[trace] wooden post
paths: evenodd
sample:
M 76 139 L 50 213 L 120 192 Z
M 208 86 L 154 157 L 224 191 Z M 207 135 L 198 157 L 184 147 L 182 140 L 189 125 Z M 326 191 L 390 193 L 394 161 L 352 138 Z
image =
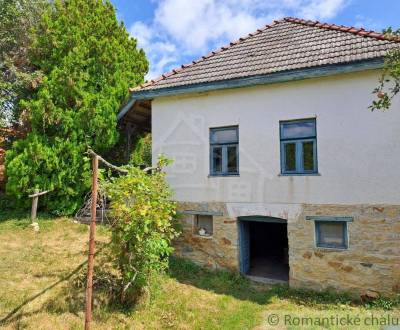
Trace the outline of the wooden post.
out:
M 35 222 L 37 215 L 37 211 L 38 203 L 39 195 L 38 197 L 39 190 L 37 189 L 35 189 L 34 194 L 32 198 L 32 202 L 31 217 L 32 223 Z
M 41 196 L 46 194 L 50 191 L 45 191 L 41 192 L 40 193 L 38 189 L 35 189 L 34 194 L 30 195 L 29 194 L 29 198 L 32 198 L 32 204 L 31 215 L 32 223 L 34 223 L 36 219 L 37 215 L 38 202 L 39 196 Z
M 90 231 L 89 238 L 89 243 L 88 266 L 87 276 L 86 299 L 85 327 L 85 330 L 89 330 L 91 325 L 92 315 L 92 294 L 93 274 L 94 254 L 95 242 L 96 220 L 97 199 L 98 181 L 98 155 L 92 155 L 92 166 L 93 170 L 92 183 L 92 190 L 91 213 Z

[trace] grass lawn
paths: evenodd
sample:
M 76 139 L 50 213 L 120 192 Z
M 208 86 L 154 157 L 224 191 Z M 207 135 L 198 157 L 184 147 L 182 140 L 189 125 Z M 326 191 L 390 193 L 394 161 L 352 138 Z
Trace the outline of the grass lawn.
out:
M 325 324 L 324 328 L 339 329 L 381 329 L 384 321 L 400 319 L 400 307 L 398 301 L 382 300 L 366 305 L 358 303 L 345 296 L 326 292 L 316 293 L 288 289 L 284 286 L 271 287 L 263 285 L 255 285 L 240 276 L 221 271 L 217 272 L 205 270 L 187 261 L 172 258 L 168 273 L 159 277 L 152 286 L 150 298 L 148 302 L 130 310 L 116 305 L 106 303 L 103 298 L 107 289 L 107 285 L 95 291 L 95 307 L 93 321 L 93 329 L 295 329 L 303 328 L 312 329 L 322 329 L 316 323 L 316 318 L 329 317 L 349 317 L 355 323 L 357 315 L 361 320 L 358 326 L 330 326 Z M 78 285 L 85 276 L 88 231 L 88 227 L 64 218 L 59 219 L 41 218 L 39 222 L 41 230 L 36 234 L 25 217 L 0 213 L 0 327 L 7 329 L 82 329 L 84 321 L 84 288 Z M 109 231 L 103 227 L 98 227 L 96 247 L 102 249 L 108 241 Z M 306 327 L 301 327 L 297 318 L 313 317 L 314 327 L 308 320 L 302 320 Z M 365 325 L 368 321 L 375 322 L 373 326 Z M 277 325 L 268 325 L 269 321 Z M 100 256 L 94 260 L 99 262 Z

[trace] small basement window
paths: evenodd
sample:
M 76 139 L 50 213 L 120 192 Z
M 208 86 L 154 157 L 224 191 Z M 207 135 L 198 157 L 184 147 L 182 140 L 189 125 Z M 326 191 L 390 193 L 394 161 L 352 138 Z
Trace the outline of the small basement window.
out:
M 195 220 L 194 227 L 194 232 L 195 234 L 200 236 L 211 237 L 213 234 L 213 216 L 211 215 L 196 215 L 194 216 Z
M 347 234 L 347 222 L 343 222 L 335 221 L 331 222 L 327 221 L 315 221 L 316 233 L 316 243 L 317 247 L 329 248 L 344 249 L 348 249 Z
M 315 223 L 315 231 L 316 247 L 324 248 L 341 249 L 348 249 L 348 223 L 353 221 L 353 217 L 341 217 L 319 216 L 307 216 L 305 220 L 313 220 Z

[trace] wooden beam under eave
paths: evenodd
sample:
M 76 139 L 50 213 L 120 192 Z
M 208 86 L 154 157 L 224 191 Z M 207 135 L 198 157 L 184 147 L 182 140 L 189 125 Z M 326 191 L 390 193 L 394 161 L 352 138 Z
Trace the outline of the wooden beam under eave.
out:
M 151 120 L 151 115 L 149 115 L 141 113 L 134 111 L 131 112 L 127 114 L 127 118 L 128 118 L 132 120 L 144 121 Z
M 135 100 L 133 103 L 129 101 L 124 109 L 125 113 L 122 117 L 119 118 L 119 127 L 124 126 L 124 123 L 129 123 L 138 126 L 145 127 L 145 131 L 151 129 L 151 101 L 147 100 Z M 129 109 L 125 108 L 129 106 Z

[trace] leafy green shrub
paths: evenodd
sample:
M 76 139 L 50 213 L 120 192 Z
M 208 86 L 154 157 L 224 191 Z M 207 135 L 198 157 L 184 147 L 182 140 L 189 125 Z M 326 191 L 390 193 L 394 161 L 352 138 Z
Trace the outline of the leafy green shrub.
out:
M 147 134 L 144 136 L 139 138 L 136 143 L 135 148 L 132 154 L 131 158 L 131 162 L 133 166 L 150 167 L 152 164 L 152 141 L 151 134 Z
M 168 266 L 168 257 L 173 250 L 171 246 L 171 240 L 177 236 L 177 232 L 174 226 L 174 220 L 176 213 L 176 204 L 170 200 L 171 192 L 165 180 L 165 173 L 160 169 L 169 162 L 164 158 L 160 158 L 158 164 L 160 170 L 148 174 L 136 167 L 128 167 L 128 175 L 114 178 L 109 182 L 104 182 L 104 187 L 111 201 L 111 216 L 114 220 L 112 233 L 111 248 L 116 258 L 117 265 L 122 275 L 123 287 L 122 301 L 132 303 L 136 301 L 145 290 L 154 274 L 164 271 Z
M 394 98 L 400 91 L 400 52 L 398 48 L 396 48 L 390 51 L 389 51 L 385 58 L 385 63 L 383 68 L 383 72 L 379 80 L 379 85 L 372 91 L 377 97 L 369 108 L 373 111 L 376 110 L 386 110 L 390 108 L 392 104 Z M 391 28 L 387 28 L 384 32 L 387 37 L 399 40 L 400 36 L 400 29 L 394 30 Z
M 42 16 L 30 54 L 32 63 L 43 72 L 44 77 L 32 98 L 21 103 L 22 107 L 27 110 L 31 131 L 25 139 L 16 142 L 6 156 L 7 192 L 25 203 L 27 194 L 36 188 L 53 191 L 40 200 L 40 205 L 57 214 L 71 214 L 81 205 L 84 195 L 90 188 L 90 162 L 83 156 L 89 147 L 97 152 L 103 154 L 112 148 L 118 139 L 116 115 L 129 94 L 128 88 L 141 83 L 148 69 L 148 64 L 143 50 L 137 49 L 137 41 L 130 37 L 124 26 L 117 20 L 114 8 L 110 1 L 58 0 L 53 2 Z
M 391 298 L 385 297 L 378 297 L 380 298 L 364 303 L 365 307 L 371 309 L 378 308 L 386 310 L 392 310 L 392 309 L 400 306 L 400 294 L 396 296 Z

